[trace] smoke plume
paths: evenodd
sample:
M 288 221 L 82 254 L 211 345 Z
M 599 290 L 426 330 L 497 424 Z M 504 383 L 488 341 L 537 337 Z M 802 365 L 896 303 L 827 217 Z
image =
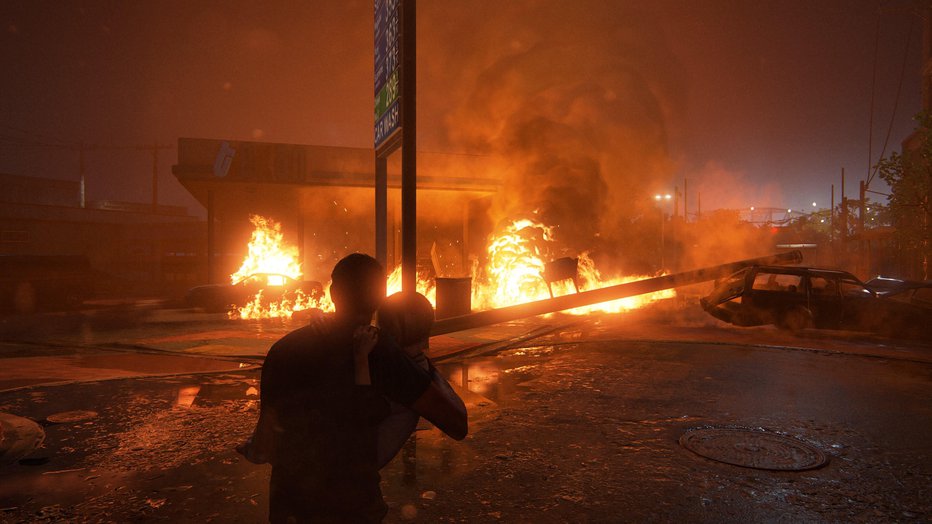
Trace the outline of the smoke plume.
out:
M 430 50 L 419 75 L 433 92 L 444 93 L 444 99 L 426 103 L 427 112 L 455 102 L 446 120 L 446 147 L 482 152 L 498 158 L 504 185 L 493 206 L 493 222 L 534 214 L 555 228 L 556 239 L 570 252 L 629 245 L 645 215 L 652 212 L 654 204 L 649 197 L 658 185 L 667 185 L 674 167 L 667 154 L 667 121 L 681 109 L 681 71 L 665 42 L 658 21 L 635 8 L 604 2 L 571 2 L 525 1 L 521 2 L 426 6 L 428 44 L 419 46 Z M 456 26 L 455 20 L 482 20 L 482 25 Z M 459 11 L 468 9 L 472 16 L 458 17 Z

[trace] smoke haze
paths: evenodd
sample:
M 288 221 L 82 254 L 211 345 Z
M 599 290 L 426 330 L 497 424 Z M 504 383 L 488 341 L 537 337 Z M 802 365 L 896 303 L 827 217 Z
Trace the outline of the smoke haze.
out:
M 505 7 L 489 3 L 468 6 L 468 10 L 488 13 L 482 26 L 431 32 L 427 48 L 445 56 L 427 60 L 426 84 L 433 85 L 438 75 L 445 87 L 431 90 L 454 95 L 444 100 L 456 102 L 446 121 L 446 137 L 451 148 L 484 152 L 499 159 L 505 189 L 497 197 L 493 210 L 495 221 L 535 214 L 546 223 L 557 226 L 556 239 L 572 251 L 591 249 L 598 243 L 614 243 L 623 238 L 632 221 L 654 204 L 646 196 L 669 180 L 673 166 L 667 155 L 667 121 L 682 110 L 682 72 L 664 40 L 663 31 L 652 15 L 633 8 L 598 2 L 527 2 L 508 3 Z M 443 13 L 427 10 L 427 18 L 459 19 L 445 6 Z

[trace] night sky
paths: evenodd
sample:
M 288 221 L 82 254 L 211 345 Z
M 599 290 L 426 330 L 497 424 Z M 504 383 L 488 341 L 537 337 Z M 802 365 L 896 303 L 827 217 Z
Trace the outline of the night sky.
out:
M 848 196 L 856 196 L 857 180 L 867 173 L 872 74 L 876 38 L 878 58 L 873 125 L 873 160 L 879 156 L 890 123 L 905 58 L 905 73 L 887 151 L 898 150 L 920 107 L 919 80 L 922 34 L 911 1 L 804 1 L 592 2 L 459 2 L 422 0 L 419 4 L 419 148 L 430 151 L 502 152 L 501 131 L 513 122 L 523 90 L 553 85 L 564 98 L 583 78 L 604 90 L 605 100 L 630 100 L 624 111 L 592 116 L 595 128 L 631 118 L 613 137 L 636 137 L 644 121 L 662 139 L 666 164 L 639 178 L 640 192 L 668 191 L 688 177 L 691 208 L 695 209 L 695 190 L 702 191 L 702 209 L 751 206 L 827 207 L 832 182 L 838 195 L 842 166 L 849 175 Z M 1 0 L 0 19 L 0 172 L 77 180 L 76 143 L 122 146 L 175 142 L 179 136 L 366 147 L 372 144 L 372 1 L 266 2 L 244 1 L 45 2 Z M 88 198 L 150 201 L 151 155 L 129 147 L 87 152 Z M 160 154 L 161 202 L 201 208 L 169 174 L 177 155 L 173 149 Z M 504 89 L 483 89 L 498 82 L 511 63 L 518 63 L 525 80 Z M 539 47 L 560 55 L 553 63 L 510 58 Z M 637 165 L 645 148 L 625 150 L 625 166 Z

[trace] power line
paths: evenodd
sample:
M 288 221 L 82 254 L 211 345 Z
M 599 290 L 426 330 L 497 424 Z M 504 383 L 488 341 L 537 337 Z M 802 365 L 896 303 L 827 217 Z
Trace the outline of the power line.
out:
M 47 135 L 9 125 L 10 124 L 0 124 L 0 126 L 5 128 L 41 141 L 52 142 L 62 145 L 70 144 L 69 142 L 60 138 Z
M 915 24 L 915 21 L 911 21 L 906 43 L 898 86 L 890 121 L 882 150 L 879 158 L 883 158 L 888 145 L 895 119 L 902 90 L 911 43 L 912 36 Z M 877 175 L 879 166 L 875 166 L 866 183 L 865 187 L 869 186 L 874 177 Z
M 53 143 L 34 140 L 25 140 L 20 137 L 0 134 L 0 142 L 0 147 L 25 147 L 44 148 L 75 151 L 125 150 L 145 150 L 150 151 L 154 149 L 173 149 L 175 144 L 112 144 L 90 143 Z
M 873 168 L 872 157 L 873 126 L 875 102 L 876 81 L 877 71 L 879 45 L 880 27 L 880 14 L 878 11 L 875 35 L 875 43 L 871 90 L 870 105 L 869 127 L 868 162 L 868 181 L 871 177 L 871 169 Z

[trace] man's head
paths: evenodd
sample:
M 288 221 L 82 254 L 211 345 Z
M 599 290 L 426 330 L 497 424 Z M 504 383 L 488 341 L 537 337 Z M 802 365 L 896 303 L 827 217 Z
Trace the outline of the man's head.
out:
M 330 294 L 338 315 L 347 317 L 370 318 L 378 308 L 385 296 L 386 288 L 384 272 L 379 262 L 370 256 L 358 253 L 354 253 L 343 258 L 335 265 L 331 275 L 331 283 Z

